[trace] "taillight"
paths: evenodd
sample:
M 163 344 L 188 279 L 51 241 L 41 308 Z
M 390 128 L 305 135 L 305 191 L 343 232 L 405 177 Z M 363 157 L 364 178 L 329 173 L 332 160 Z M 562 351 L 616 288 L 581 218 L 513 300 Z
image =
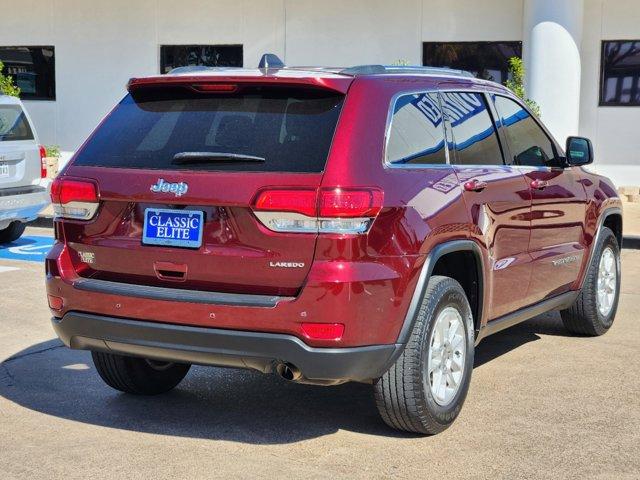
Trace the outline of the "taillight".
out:
M 352 189 L 330 188 L 319 189 L 270 189 L 261 191 L 254 202 L 254 212 L 260 221 L 268 228 L 274 231 L 281 232 L 307 233 L 311 232 L 349 234 L 357 234 L 366 232 L 383 206 L 383 192 L 378 189 L 368 188 Z
M 99 195 L 97 185 L 94 181 L 85 179 L 71 179 L 62 177 L 55 179 L 51 186 L 51 196 L 54 212 L 56 217 L 82 220 L 90 220 L 95 214 L 99 204 Z
M 40 145 L 39 147 L 39 151 L 41 164 L 41 179 L 43 179 L 47 177 L 47 170 L 46 159 L 45 159 L 47 155 L 46 150 L 44 146 Z

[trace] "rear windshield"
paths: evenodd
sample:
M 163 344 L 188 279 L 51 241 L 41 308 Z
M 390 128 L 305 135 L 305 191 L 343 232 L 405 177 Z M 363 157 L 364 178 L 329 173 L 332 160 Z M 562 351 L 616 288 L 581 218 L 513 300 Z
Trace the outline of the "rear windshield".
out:
M 75 165 L 153 169 L 190 170 L 313 172 L 323 172 L 344 96 L 316 89 L 296 89 L 277 87 L 245 87 L 236 93 L 202 94 L 185 88 L 142 89 L 126 96 L 95 133 L 76 157 Z
M 33 133 L 23 111 L 19 105 L 0 105 L 0 141 L 31 140 L 34 138 Z

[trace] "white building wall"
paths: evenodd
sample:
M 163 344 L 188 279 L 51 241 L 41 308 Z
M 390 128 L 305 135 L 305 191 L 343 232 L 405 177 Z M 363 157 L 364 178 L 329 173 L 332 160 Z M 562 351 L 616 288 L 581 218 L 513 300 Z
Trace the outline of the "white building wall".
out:
M 640 40 L 640 2 L 636 0 L 585 0 L 585 9 L 582 48 L 582 81 L 580 115 L 580 134 L 591 138 L 594 144 L 596 159 L 593 169 L 610 177 L 618 185 L 640 185 L 640 107 L 599 107 L 601 40 Z
M 65 150 L 75 150 L 104 115 L 125 93 L 125 85 L 129 77 L 159 73 L 160 44 L 243 44 L 245 66 L 255 66 L 263 52 L 277 53 L 290 65 L 348 65 L 368 63 L 392 63 L 402 59 L 415 64 L 422 63 L 422 41 L 527 41 L 528 35 L 523 24 L 524 0 L 327 0 L 184 0 L 111 0 L 102 2 L 83 0 L 21 0 L 19 8 L 1 8 L 11 0 L 0 0 L 0 10 L 11 12 L 0 20 L 0 45 L 54 45 L 56 57 L 56 101 L 26 101 L 43 143 L 58 144 Z M 600 39 L 637 39 L 640 35 L 640 6 L 637 0 L 584 0 L 584 22 L 581 46 L 581 81 L 579 133 L 591 137 L 596 147 L 597 170 L 612 176 L 618 184 L 640 184 L 640 134 L 640 107 L 598 107 Z

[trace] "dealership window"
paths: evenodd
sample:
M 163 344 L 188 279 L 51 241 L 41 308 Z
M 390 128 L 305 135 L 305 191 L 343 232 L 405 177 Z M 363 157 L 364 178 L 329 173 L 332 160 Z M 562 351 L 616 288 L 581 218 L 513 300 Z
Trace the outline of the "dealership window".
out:
M 55 100 L 55 54 L 53 46 L 0 46 L 0 59 L 5 67 L 3 72 L 13 78 L 16 85 L 21 89 L 20 98 L 24 100 Z
M 628 41 L 602 41 L 600 105 L 607 106 L 640 106 L 640 40 L 632 40 Z
M 161 58 L 161 73 L 166 74 L 173 68 L 185 66 L 235 67 L 243 67 L 243 45 L 163 45 L 160 52 Z
M 509 58 L 522 56 L 522 42 L 516 41 L 506 41 L 504 42 L 423 42 L 423 65 L 428 66 L 453 68 L 468 71 L 481 78 L 504 84 L 508 78 L 509 66 Z

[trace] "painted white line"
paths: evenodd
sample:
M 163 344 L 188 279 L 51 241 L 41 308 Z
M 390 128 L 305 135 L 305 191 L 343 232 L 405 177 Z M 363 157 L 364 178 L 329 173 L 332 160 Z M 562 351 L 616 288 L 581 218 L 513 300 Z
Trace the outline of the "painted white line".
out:
M 12 267 L 0 266 L 0 273 L 8 272 L 13 271 L 19 270 L 20 269 L 16 267 Z

